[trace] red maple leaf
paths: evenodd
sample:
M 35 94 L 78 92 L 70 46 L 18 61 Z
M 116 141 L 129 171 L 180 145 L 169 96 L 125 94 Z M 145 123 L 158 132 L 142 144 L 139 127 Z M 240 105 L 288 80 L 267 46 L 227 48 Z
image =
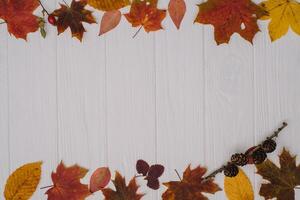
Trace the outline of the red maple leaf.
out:
M 199 5 L 199 13 L 195 21 L 196 22 L 206 24 L 212 24 L 215 29 L 215 39 L 218 44 L 224 43 L 228 43 L 232 34 L 234 33 L 238 33 L 245 39 L 252 43 L 253 37 L 259 30 L 257 23 L 258 18 L 266 14 L 264 10 L 250 0 L 209 0 Z
M 51 176 L 53 183 L 53 187 L 50 188 L 46 193 L 48 196 L 48 200 L 83 200 L 88 196 L 91 194 L 88 188 L 88 185 L 81 184 L 80 179 L 84 177 L 88 171 L 88 170 L 77 165 L 74 165 L 70 167 L 65 167 L 65 165 L 61 162 L 58 166 L 56 170 L 56 173 L 53 172 Z
M 164 10 L 158 9 L 156 3 L 152 3 L 152 1 L 145 1 L 137 0 L 132 3 L 131 8 L 129 13 L 125 14 L 126 19 L 131 23 L 133 27 L 144 27 L 144 28 L 146 32 L 155 31 L 162 29 L 161 23 L 162 21 L 166 16 L 166 10 Z
M 28 33 L 37 31 L 39 27 L 38 21 L 38 17 L 32 14 L 35 9 L 39 6 L 39 2 L 36 0 L 0 0 L 0 18 L 4 20 L 6 23 L 8 28 L 8 32 L 13 35 L 17 38 L 21 38 L 26 40 L 27 36 Z

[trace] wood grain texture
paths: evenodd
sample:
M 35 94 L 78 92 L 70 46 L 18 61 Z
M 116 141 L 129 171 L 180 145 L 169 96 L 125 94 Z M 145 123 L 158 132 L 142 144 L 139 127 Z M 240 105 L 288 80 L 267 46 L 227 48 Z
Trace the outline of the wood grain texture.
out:
M 91 170 L 88 177 L 95 168 L 109 165 L 112 172 L 119 170 L 128 179 L 135 175 L 135 162 L 141 158 L 151 163 L 160 163 L 166 166 L 166 172 L 160 181 L 178 180 L 174 169 L 182 172 L 188 164 L 206 166 L 211 171 L 228 161 L 232 153 L 244 151 L 248 147 L 262 140 L 274 130 L 283 120 L 287 120 L 289 126 L 280 137 L 278 150 L 270 157 L 275 160 L 283 146 L 287 146 L 293 154 L 300 154 L 299 140 L 300 122 L 300 73 L 299 62 L 300 38 L 291 33 L 272 44 L 267 33 L 267 22 L 260 23 L 262 31 L 256 35 L 253 46 L 235 34 L 228 45 L 215 45 L 212 26 L 192 24 L 198 10 L 196 6 L 198 0 L 187 2 L 188 12 L 183 21 L 181 30 L 177 31 L 169 16 L 162 24 L 167 30 L 148 34 L 142 31 L 132 40 L 135 30 L 123 18 L 119 26 L 107 34 L 98 37 L 99 25 L 83 25 L 88 29 L 82 43 L 70 38 L 69 30 L 56 37 L 55 27 L 49 27 L 47 40 L 42 40 L 38 33 L 31 34 L 27 43 L 8 36 L 4 29 L 0 29 L 0 164 L 0 186 L 3 186 L 10 171 L 25 163 L 40 160 L 44 160 L 41 186 L 51 185 L 50 174 L 62 159 L 68 165 L 77 163 Z M 246 166 L 245 171 L 255 185 L 256 199 L 262 199 L 258 194 L 260 178 L 254 175 L 253 166 Z M 148 193 L 144 200 L 158 200 L 165 187 L 156 192 L 143 186 L 140 191 Z M 38 190 L 34 195 L 33 200 L 47 199 L 42 190 Z M 210 198 L 214 200 L 225 199 L 224 193 L 220 192 Z M 57 7 L 56 2 L 49 1 L 45 5 L 51 9 Z M 167 8 L 168 1 L 164 0 L 159 3 L 159 8 Z M 102 195 L 98 193 L 89 198 L 89 200 L 101 199 Z M 217 177 L 218 184 L 223 188 L 223 175 Z M 95 12 L 98 23 L 103 15 Z M 138 179 L 139 184 L 145 185 L 142 179 Z

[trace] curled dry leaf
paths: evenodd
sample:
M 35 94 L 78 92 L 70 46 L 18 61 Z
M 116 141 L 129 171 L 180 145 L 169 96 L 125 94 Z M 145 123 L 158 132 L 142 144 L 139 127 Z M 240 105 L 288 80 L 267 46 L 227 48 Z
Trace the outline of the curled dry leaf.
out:
M 80 1 L 72 0 L 71 6 L 69 7 L 63 4 L 60 4 L 61 8 L 56 10 L 51 14 L 59 19 L 57 19 L 56 27 L 57 25 L 58 34 L 60 34 L 65 31 L 68 27 L 70 27 L 72 35 L 72 37 L 75 37 L 81 41 L 84 33 L 85 32 L 85 28 L 83 27 L 82 22 L 85 22 L 91 24 L 96 22 L 93 16 L 91 11 L 85 9 L 86 3 L 87 5 L 86 1 Z
M 132 3 L 131 8 L 129 13 L 125 14 L 126 19 L 131 23 L 133 27 L 142 27 L 144 28 L 146 32 L 155 31 L 162 29 L 161 23 L 162 21 L 166 16 L 166 10 L 162 10 L 157 8 L 156 1 L 148 1 L 136 0 Z
M 100 31 L 99 35 L 102 35 L 108 32 L 113 29 L 120 23 L 121 17 L 121 12 L 118 10 L 113 10 L 115 11 L 111 11 L 105 12 L 102 18 L 100 27 Z
M 99 10 L 106 11 L 110 11 L 117 10 L 126 6 L 130 5 L 130 0 L 87 0 L 88 4 L 93 7 Z
M 199 12 L 195 21 L 196 22 L 206 24 L 212 24 L 215 29 L 214 33 L 217 44 L 228 43 L 233 33 L 239 33 L 243 38 L 252 43 L 252 41 L 255 35 L 259 30 L 257 23 L 258 18 L 266 14 L 264 10 L 250 0 L 209 0 L 199 5 Z
M 170 0 L 168 7 L 168 10 L 171 18 L 173 22 L 177 28 L 178 29 L 179 29 L 182 21 L 186 12 L 186 5 L 184 0 Z
M 221 190 L 219 186 L 215 183 L 214 184 L 213 179 L 205 180 L 204 181 L 203 177 L 207 170 L 206 169 L 199 166 L 192 170 L 190 166 L 188 166 L 185 171 L 183 175 L 183 179 L 180 181 L 173 181 L 165 183 L 164 184 L 164 185 L 169 188 L 163 193 L 162 198 L 164 200 L 207 200 L 207 197 L 202 194 L 203 193 L 209 193 L 213 194 Z
M 296 165 L 296 156 L 292 156 L 285 148 L 279 157 L 280 164 L 280 168 L 278 167 L 272 162 L 268 160 L 263 163 L 259 165 L 256 165 L 257 169 L 257 173 L 263 177 L 263 179 L 268 180 L 270 183 L 263 183 L 260 189 L 259 194 L 265 198 L 266 200 L 276 198 L 279 200 L 295 200 L 295 190 L 294 192 L 295 187 L 300 185 L 300 165 Z
M 8 28 L 8 32 L 13 35 L 17 38 L 21 38 L 26 40 L 27 36 L 28 33 L 37 31 L 39 27 L 38 17 L 32 14 L 39 5 L 39 2 L 36 0 L 1 0 L 0 3 L 0 18 L 4 20 L 6 23 Z
M 105 167 L 101 167 L 101 168 L 96 169 L 93 173 L 90 180 L 90 191 L 93 193 L 102 189 L 107 186 L 107 185 L 110 181 L 111 177 L 111 174 L 109 168 Z
M 4 194 L 6 200 L 26 200 L 30 199 L 30 198 L 36 190 L 37 186 L 40 181 L 41 175 L 41 168 L 42 162 L 34 162 L 36 163 L 31 163 L 24 165 L 23 166 L 19 168 L 10 175 L 6 183 Z
M 116 190 L 115 190 L 108 188 L 102 189 L 102 192 L 105 198 L 105 200 L 139 200 L 145 195 L 137 193 L 139 187 L 136 183 L 135 177 L 131 179 L 127 187 L 126 183 L 125 178 L 121 176 L 122 175 L 118 172 L 116 172 L 115 177 L 115 178 L 113 181 L 114 187 L 115 185 Z
M 269 1 L 265 1 L 260 4 L 268 13 L 269 11 L 269 15 L 262 18 L 263 19 L 271 19 L 271 20 L 268 27 L 271 40 L 274 41 L 278 39 L 287 33 L 289 26 L 296 33 L 300 36 L 300 4 L 298 1 L 294 0 L 267 0 Z
M 77 165 L 74 165 L 70 167 L 66 167 L 62 162 L 57 166 L 56 172 L 51 173 L 51 177 L 53 182 L 53 187 L 50 188 L 46 193 L 48 196 L 48 200 L 64 200 L 68 199 L 73 200 L 82 200 L 89 196 L 91 194 L 88 188 L 88 185 L 82 184 L 81 185 L 80 179 L 84 178 L 88 171 L 88 170 Z
M 237 176 L 233 177 L 229 177 L 225 176 L 224 183 L 224 187 L 226 195 L 228 199 L 229 200 L 254 200 L 254 195 L 253 188 L 249 179 L 242 169 L 240 168 L 239 167 L 239 172 Z

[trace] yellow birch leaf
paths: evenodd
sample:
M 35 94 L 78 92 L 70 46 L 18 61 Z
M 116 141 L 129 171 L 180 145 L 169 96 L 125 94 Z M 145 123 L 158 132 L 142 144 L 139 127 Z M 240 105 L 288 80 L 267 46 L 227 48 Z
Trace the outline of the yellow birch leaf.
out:
M 130 0 L 87 0 L 87 3 L 91 6 L 99 10 L 106 11 L 108 11 L 117 10 L 126 6 L 130 5 Z
M 271 19 L 271 20 L 268 27 L 271 40 L 274 41 L 278 39 L 287 33 L 290 27 L 293 31 L 299 35 L 300 35 L 300 4 L 298 1 L 294 0 L 269 0 L 262 2 L 260 5 L 269 13 L 269 17 L 264 17 L 261 19 Z
M 24 165 L 23 166 L 19 168 L 10 175 L 6 183 L 4 194 L 6 200 L 27 200 L 32 196 L 36 189 L 41 177 L 41 168 L 42 162 L 34 162 L 36 163 L 31 163 Z
M 231 200 L 254 200 L 254 194 L 252 186 L 249 179 L 242 169 L 239 168 L 239 172 L 237 176 L 235 177 L 225 177 L 224 184 L 225 193 L 226 193 L 228 199 Z

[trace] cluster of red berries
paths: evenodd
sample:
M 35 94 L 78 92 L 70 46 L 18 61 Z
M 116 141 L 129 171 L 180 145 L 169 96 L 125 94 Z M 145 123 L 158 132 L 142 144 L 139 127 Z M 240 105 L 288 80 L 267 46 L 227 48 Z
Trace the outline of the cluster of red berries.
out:
M 225 176 L 230 177 L 236 177 L 239 171 L 237 166 L 243 166 L 247 164 L 260 164 L 264 162 L 267 157 L 267 153 L 269 153 L 273 152 L 276 148 L 276 142 L 272 139 L 266 139 L 263 143 L 257 146 L 252 147 L 249 149 L 244 153 L 237 153 L 232 155 L 231 158 L 231 162 L 230 162 L 225 166 L 223 171 Z

